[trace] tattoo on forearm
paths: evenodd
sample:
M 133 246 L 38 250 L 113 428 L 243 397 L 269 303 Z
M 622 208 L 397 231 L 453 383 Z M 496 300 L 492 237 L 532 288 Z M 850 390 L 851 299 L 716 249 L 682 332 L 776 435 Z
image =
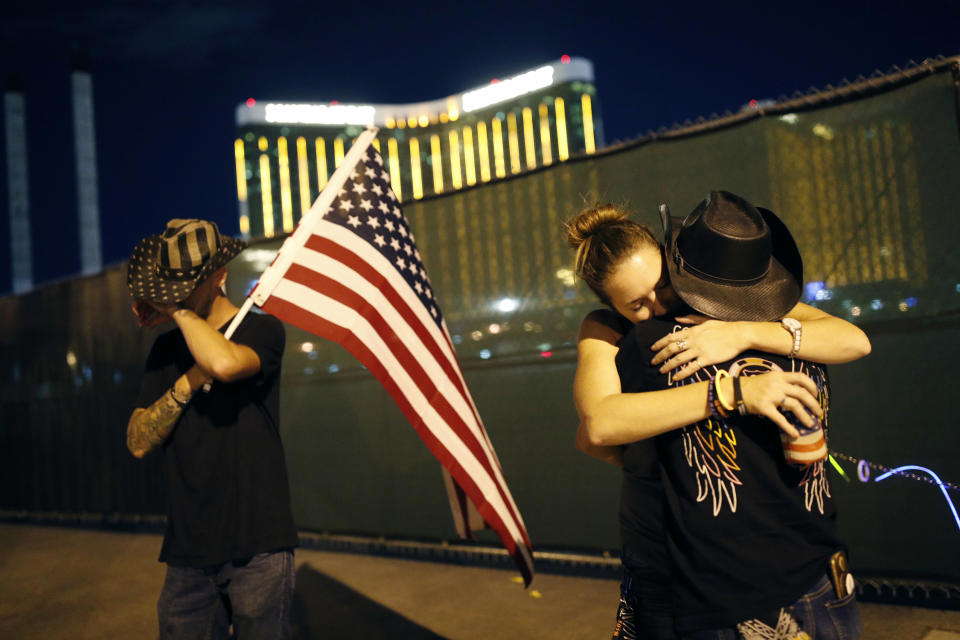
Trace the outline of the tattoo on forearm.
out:
M 172 431 L 183 411 L 182 407 L 171 397 L 171 393 L 167 390 L 153 405 L 136 413 L 131 419 L 127 429 L 127 447 L 132 452 L 141 451 L 145 453 L 162 444 Z

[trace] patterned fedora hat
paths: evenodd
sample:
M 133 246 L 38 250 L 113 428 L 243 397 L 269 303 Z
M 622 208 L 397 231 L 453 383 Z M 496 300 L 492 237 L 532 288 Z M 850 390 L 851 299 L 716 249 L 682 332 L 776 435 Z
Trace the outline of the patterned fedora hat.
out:
M 672 286 L 681 299 L 698 312 L 723 320 L 775 321 L 781 319 L 800 300 L 803 277 L 802 257 L 788 228 L 772 211 L 754 206 L 743 198 L 726 191 L 713 191 L 683 220 L 672 218 L 662 207 L 661 212 L 667 268 Z
M 185 300 L 200 283 L 242 251 L 247 245 L 241 240 L 221 235 L 216 224 L 210 221 L 194 219 L 171 219 L 162 234 L 149 236 L 140 241 L 134 249 L 128 264 L 127 283 L 131 294 L 134 298 L 165 304 L 173 304 Z

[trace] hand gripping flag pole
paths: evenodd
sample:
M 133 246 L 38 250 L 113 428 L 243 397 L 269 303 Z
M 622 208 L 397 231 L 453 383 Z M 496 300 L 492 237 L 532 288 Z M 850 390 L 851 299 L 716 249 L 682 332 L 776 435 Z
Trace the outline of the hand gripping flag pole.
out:
M 392 190 L 381 157 L 371 145 L 378 129 L 368 128 L 357 139 L 326 186 L 261 277 L 225 334 L 229 337 L 252 305 L 304 330 L 343 345 L 380 381 L 444 469 L 458 532 L 466 538 L 477 518 L 471 516 L 470 506 L 498 535 L 529 585 L 534 575 L 532 546 L 519 511 L 508 488 L 500 464 L 463 377 L 453 346 L 411 231 Z

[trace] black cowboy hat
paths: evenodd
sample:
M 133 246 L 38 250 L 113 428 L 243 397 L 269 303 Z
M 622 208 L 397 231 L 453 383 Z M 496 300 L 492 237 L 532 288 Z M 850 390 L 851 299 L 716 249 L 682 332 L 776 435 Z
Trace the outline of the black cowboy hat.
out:
M 726 191 L 713 191 L 685 219 L 671 218 L 665 206 L 661 207 L 666 262 L 672 286 L 682 300 L 698 312 L 722 320 L 776 321 L 782 318 L 800 300 L 803 278 L 802 259 L 797 246 L 788 229 L 772 211 L 754 206 L 744 199 Z
M 149 236 L 140 241 L 134 249 L 128 264 L 127 283 L 131 294 L 134 298 L 165 304 L 173 304 L 185 300 L 200 283 L 242 251 L 247 245 L 241 240 L 221 235 L 216 224 L 209 221 L 190 219 L 171 219 L 162 234 Z

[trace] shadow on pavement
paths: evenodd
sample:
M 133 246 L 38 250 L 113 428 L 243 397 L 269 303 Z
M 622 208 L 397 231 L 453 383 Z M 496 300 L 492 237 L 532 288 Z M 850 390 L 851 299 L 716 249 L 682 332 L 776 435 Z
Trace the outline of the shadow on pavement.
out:
M 412 640 L 443 640 L 443 636 L 437 634 L 356 591 L 344 584 L 303 564 L 297 572 L 291 622 L 294 640 L 365 638 L 402 638 Z

